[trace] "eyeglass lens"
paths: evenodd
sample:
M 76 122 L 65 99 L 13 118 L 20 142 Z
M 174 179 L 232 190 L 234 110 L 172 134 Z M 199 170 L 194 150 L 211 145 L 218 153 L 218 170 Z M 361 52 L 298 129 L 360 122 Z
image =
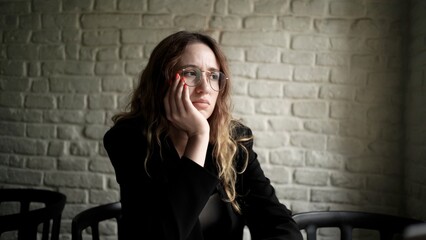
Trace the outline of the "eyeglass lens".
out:
M 202 71 L 198 68 L 194 67 L 185 67 L 179 71 L 179 74 L 185 79 L 185 83 L 189 86 L 191 87 L 195 87 L 201 84 L 202 80 L 202 76 L 203 72 L 205 73 L 208 81 L 210 85 L 213 90 L 218 91 L 222 89 L 225 83 L 226 79 L 225 74 L 219 71 Z

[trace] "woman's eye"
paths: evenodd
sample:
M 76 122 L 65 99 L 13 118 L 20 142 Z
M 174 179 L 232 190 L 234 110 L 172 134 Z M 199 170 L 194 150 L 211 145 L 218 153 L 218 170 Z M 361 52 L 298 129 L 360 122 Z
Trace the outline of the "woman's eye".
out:
M 197 76 L 196 71 L 192 70 L 186 70 L 183 72 L 185 77 L 195 77 Z
M 212 72 L 211 75 L 211 79 L 214 80 L 219 80 L 220 78 L 220 73 L 216 72 Z

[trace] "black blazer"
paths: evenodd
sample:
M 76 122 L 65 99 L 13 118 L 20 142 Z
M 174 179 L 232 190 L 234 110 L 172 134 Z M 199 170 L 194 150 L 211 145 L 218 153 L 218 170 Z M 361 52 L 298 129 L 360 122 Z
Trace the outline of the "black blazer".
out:
M 104 136 L 104 145 L 115 170 L 117 182 L 119 183 L 123 215 L 122 235 L 126 239 L 134 239 L 177 240 L 201 240 L 205 239 L 236 240 L 242 240 L 243 225 L 248 226 L 253 240 L 262 239 L 280 239 L 285 240 L 302 239 L 300 232 L 291 216 L 291 212 L 282 204 L 278 200 L 268 178 L 264 174 L 257 159 L 257 154 L 252 150 L 253 141 L 248 142 L 246 146 L 249 152 L 249 162 L 246 170 L 237 177 L 236 188 L 239 196 L 238 201 L 242 210 L 241 214 L 235 213 L 229 203 L 224 202 L 227 214 L 226 225 L 222 223 L 223 229 L 209 233 L 203 233 L 200 223 L 199 217 L 210 197 L 216 192 L 225 199 L 225 195 L 218 178 L 217 170 L 212 157 L 212 146 L 209 146 L 204 168 L 184 157 L 180 158 L 169 138 L 163 137 L 161 143 L 161 155 L 158 143 L 152 149 L 152 158 L 148 163 L 148 173 L 145 169 L 144 162 L 147 151 L 147 142 L 143 131 L 145 123 L 141 117 L 129 120 L 123 120 L 111 128 Z M 237 128 L 236 134 L 242 136 L 251 136 L 251 130 L 244 126 Z M 236 165 L 241 168 L 243 155 L 238 153 Z

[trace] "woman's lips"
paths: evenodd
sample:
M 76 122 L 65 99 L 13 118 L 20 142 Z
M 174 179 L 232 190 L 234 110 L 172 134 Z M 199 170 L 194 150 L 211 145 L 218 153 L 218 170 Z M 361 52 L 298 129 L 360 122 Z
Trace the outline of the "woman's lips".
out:
M 203 99 L 200 99 L 192 101 L 193 105 L 198 109 L 205 109 L 209 107 L 210 106 L 210 102 L 207 100 Z

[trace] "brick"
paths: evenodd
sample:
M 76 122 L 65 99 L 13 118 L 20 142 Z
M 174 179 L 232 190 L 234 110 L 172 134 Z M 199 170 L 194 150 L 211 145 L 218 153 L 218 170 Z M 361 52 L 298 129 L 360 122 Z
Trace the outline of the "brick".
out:
M 324 53 L 322 54 L 317 54 L 316 64 L 320 66 L 329 66 L 344 67 L 349 66 L 350 60 L 350 56 L 345 54 L 328 53 Z
M 116 5 L 117 5 L 115 0 L 100 0 L 102 1 L 96 0 L 94 4 L 94 9 L 98 11 L 107 11 L 105 12 L 116 10 Z
M 293 32 L 304 32 L 311 29 L 312 27 L 312 22 L 311 18 L 307 17 L 289 16 L 285 16 L 281 17 L 278 17 L 278 24 L 276 24 L 285 30 Z
M 56 105 L 56 101 L 54 97 L 55 96 L 47 95 L 27 95 L 25 99 L 25 101 L 24 106 L 28 108 L 48 109 L 51 109 L 55 107 Z
M 118 51 L 119 53 L 119 49 L 115 47 L 109 47 L 107 48 L 102 48 L 98 50 L 97 54 L 96 59 L 101 61 L 108 60 L 118 60 L 119 56 Z
M 248 89 L 249 96 L 256 98 L 279 98 L 283 96 L 282 92 L 283 87 L 281 83 L 267 82 L 261 83 L 263 82 L 253 82 L 249 84 Z
M 110 61 L 106 62 L 97 62 L 95 65 L 95 74 L 98 75 L 122 75 L 124 72 L 124 64 L 121 62 L 115 62 Z
M 297 102 L 293 103 L 292 108 L 292 112 L 295 116 L 309 118 L 322 118 L 326 117 L 328 112 L 327 109 L 328 108 L 326 102 L 310 101 L 308 102 Z
M 1 136 L 3 137 L 0 137 L 0 152 L 8 153 L 12 153 L 28 155 L 35 155 L 39 154 L 41 155 L 46 153 L 47 148 L 47 144 L 46 142 L 27 138 L 5 137 Z
M 293 200 L 304 201 L 308 201 L 309 192 L 307 189 L 303 189 L 298 187 L 281 186 L 277 186 L 276 189 L 276 194 L 279 199 Z
M 53 141 L 49 143 L 48 148 L 47 154 L 48 156 L 52 156 L 56 157 L 65 155 L 66 150 L 66 146 L 65 142 L 61 141 Z
M 296 35 L 292 37 L 290 45 L 291 45 L 291 49 L 300 50 L 306 50 L 321 51 L 328 50 L 331 46 L 329 37 L 316 36 L 306 35 Z
M 253 101 L 248 100 L 247 98 L 241 97 L 233 97 L 234 107 L 233 112 L 243 114 L 247 114 L 251 115 L 254 114 L 255 110 L 255 106 Z
M 174 24 L 177 26 L 181 26 L 187 29 L 197 30 L 204 29 L 208 26 L 207 18 L 208 17 L 197 14 L 187 14 L 189 15 L 181 16 L 176 16 L 174 19 Z
M 253 9 L 254 7 L 251 1 L 247 0 L 236 0 L 228 2 L 228 12 L 234 15 L 247 15 L 253 12 Z
M 77 188 L 100 189 L 102 189 L 103 183 L 102 176 L 88 173 L 69 172 L 59 171 L 54 172 L 49 172 L 45 173 L 44 184 L 48 186 L 58 187 Z
M 256 132 L 255 135 L 255 146 L 258 148 L 269 148 L 267 149 L 278 148 L 283 147 L 288 145 L 289 139 L 288 135 L 284 132 L 278 132 L 274 133 L 268 132 Z
M 114 202 L 119 201 L 120 198 L 119 193 L 118 191 L 114 191 L 96 190 L 90 190 L 90 202 L 93 203 L 98 203 L 98 204 Z M 112 229 L 108 227 L 109 231 L 111 231 L 111 234 L 113 234 L 117 232 L 117 227 L 113 228 Z M 113 231 L 111 230 L 114 229 Z
M 137 14 L 114 14 L 100 13 L 98 14 L 83 14 L 80 19 L 82 27 L 88 29 L 116 28 L 121 28 L 119 27 L 125 26 L 128 28 L 136 28 L 141 26 L 141 16 Z
M 17 76 L 21 77 L 25 75 L 24 73 L 25 71 L 25 66 L 24 62 L 16 61 L 0 61 L 0 74 L 4 76 Z
M 344 165 L 346 161 L 345 157 L 338 154 L 334 154 L 326 151 L 318 151 L 312 150 L 307 152 L 306 157 L 306 165 L 309 167 L 327 169 L 337 169 L 335 170 L 343 169 Z
M 82 109 L 86 108 L 86 96 L 81 94 L 66 94 L 58 97 L 58 108 L 61 109 L 76 109 L 74 110 Z
M 286 184 L 290 182 L 290 172 L 287 168 L 280 166 L 275 166 L 273 167 L 264 167 L 263 169 L 265 173 L 265 174 L 271 181 L 272 182 L 276 184 Z
M 92 110 L 85 114 L 85 122 L 89 124 L 101 124 L 105 123 L 105 115 L 104 111 L 100 111 Z
M 109 127 L 102 125 L 88 125 L 90 126 L 86 126 L 83 131 L 84 132 L 84 136 L 88 138 L 89 139 L 98 140 L 102 140 L 105 133 L 109 128 Z
M 256 76 L 256 71 L 255 64 L 245 63 L 241 63 L 231 62 L 229 65 L 233 76 L 244 77 L 251 78 L 255 78 Z
M 315 99 L 318 97 L 318 93 L 319 91 L 318 87 L 310 84 L 305 84 L 291 83 L 284 86 L 284 96 L 294 99 Z
M 63 0 L 62 7 L 64 12 L 65 11 L 82 12 L 92 10 L 93 8 L 93 1 L 95 0 Z
M 310 65 L 314 63 L 315 61 L 315 54 L 310 52 L 287 51 L 286 51 L 282 54 L 281 59 L 282 63 L 286 63 L 294 65 Z
M 331 190 L 325 190 L 319 189 L 317 190 L 315 189 L 311 191 L 311 201 L 316 202 L 327 202 L 331 203 L 350 204 L 360 204 L 362 200 L 362 199 L 359 192 L 354 190 L 352 191 L 344 190 L 336 192 L 337 191 Z
M 6 77 L 2 76 L 2 77 L 0 80 L 0 89 L 4 92 L 14 91 L 19 92 L 24 92 L 29 90 L 30 86 L 30 79 L 26 78 L 16 77 Z
M 261 34 L 257 34 L 256 32 L 231 32 L 227 31 L 222 33 L 222 37 L 220 42 L 224 45 L 229 46 L 227 45 L 234 46 L 250 46 L 267 45 L 283 47 L 288 47 L 288 38 L 287 33 L 280 31 L 277 32 L 273 31 L 266 31 Z
M 363 189 L 365 186 L 365 181 L 364 177 L 352 174 L 343 173 L 339 173 L 333 172 L 330 177 L 330 182 L 332 186 L 341 187 L 339 188 L 359 189 Z
M 182 0 L 168 1 L 148 0 L 149 12 L 160 12 L 165 13 L 163 12 L 171 13 L 173 12 L 191 14 L 197 14 L 207 12 L 211 12 L 213 9 L 213 2 L 208 0 L 200 0 L 202 1 L 194 0 Z M 189 9 L 188 6 L 192 6 Z
M 282 64 L 264 64 L 259 67 L 258 72 L 257 74 L 259 78 L 270 79 L 288 81 L 290 80 L 293 73 L 293 68 Z
M 278 99 L 261 99 L 257 101 L 255 105 L 256 113 L 260 114 L 273 115 L 289 115 L 290 111 L 290 105 L 286 100 Z
M 61 33 L 59 30 L 41 30 L 39 31 L 33 31 L 31 38 L 31 42 L 38 44 L 56 44 L 60 43 Z
M 286 0 L 261 0 L 263 1 L 259 1 L 255 2 L 254 7 L 254 12 L 258 13 L 273 14 L 278 14 L 283 13 L 287 11 L 288 1 Z
M 0 122 L 0 135 L 3 136 L 9 136 L 24 137 L 25 135 L 25 126 L 23 123 L 5 122 Z
M 309 149 L 318 150 L 325 150 L 327 141 L 326 140 L 326 136 L 317 134 L 305 133 L 291 133 L 290 136 L 290 142 L 291 146 L 292 146 Z
M 111 95 L 101 94 L 103 95 L 93 95 L 89 96 L 88 101 L 88 105 L 90 109 L 115 109 L 116 107 L 116 100 L 115 96 Z
M 365 14 L 365 8 L 362 3 L 361 5 L 359 2 L 347 1 L 333 1 L 335 2 L 330 2 L 330 15 L 334 16 L 350 18 L 348 17 L 363 17 Z
M 261 62 L 272 63 L 276 63 L 280 61 L 280 51 L 278 48 L 258 47 L 259 48 L 254 48 L 247 50 L 247 60 L 250 62 Z
M 327 120 L 305 120 L 303 126 L 304 129 L 313 133 L 321 133 L 329 135 L 334 135 L 338 133 L 340 128 L 339 123 L 335 121 Z
M 329 179 L 329 175 L 327 172 L 315 170 L 306 169 L 306 170 L 299 169 L 294 172 L 294 182 L 299 184 L 313 186 L 327 186 L 328 184 Z
M 46 122 L 57 123 L 83 123 L 84 121 L 84 112 L 80 110 L 54 110 L 50 111 L 45 111 L 43 117 L 43 118 Z
M 84 189 L 66 188 L 62 188 L 59 191 L 67 196 L 67 203 L 71 204 L 82 203 L 86 203 L 88 199 L 88 194 L 86 190 Z M 75 216 L 74 214 L 73 216 Z
M 270 30 L 274 29 L 276 25 L 276 21 L 275 17 L 269 16 L 254 16 L 252 17 L 246 17 L 244 20 L 243 24 L 244 28 L 251 29 L 255 29 Z
M 137 45 L 127 45 L 120 48 L 120 57 L 123 59 L 142 59 L 144 55 L 143 52 L 143 46 Z
M 50 139 L 55 137 L 56 136 L 56 132 L 55 127 L 56 126 L 44 124 L 27 124 L 26 131 L 26 135 L 31 138 L 44 139 Z
M 52 92 L 57 92 L 78 93 L 95 93 L 101 91 L 101 80 L 97 78 L 85 77 L 51 77 L 50 80 L 50 88 Z
M 27 161 L 27 167 L 31 168 L 29 169 L 42 170 L 51 170 L 56 168 L 56 159 L 51 157 L 30 157 Z
M 94 142 L 90 142 L 87 141 L 83 142 L 72 142 L 70 145 L 70 154 L 74 156 L 86 156 L 84 157 L 92 156 L 97 150 L 96 143 Z
M 89 165 L 89 169 L 93 172 L 107 173 L 112 174 L 114 173 L 114 169 L 109 159 L 110 158 L 97 158 L 90 161 Z
M 118 4 L 117 2 L 118 8 L 119 10 L 130 11 L 143 12 L 147 10 L 147 5 L 148 1 L 146 0 L 118 0 Z
M 12 43 L 16 44 L 21 43 L 28 43 L 30 39 L 31 33 L 29 30 L 10 30 L 8 31 L 4 31 L 3 34 L 4 43 Z
M 43 173 L 39 171 L 35 171 L 27 169 L 15 169 L 9 168 L 7 172 L 7 178 L 8 182 L 16 184 L 20 184 L 26 186 L 36 186 L 41 184 L 42 182 Z
M 304 150 L 294 149 L 284 149 L 286 150 L 281 150 L 271 151 L 270 156 L 270 160 L 271 164 L 276 165 L 282 165 L 292 167 L 302 167 L 304 166 L 305 152 Z
M 41 46 L 39 50 L 40 59 L 43 60 L 64 60 L 65 58 L 65 47 L 62 45 L 49 45 L 47 46 Z
M 327 6 L 327 2 L 324 0 L 309 1 L 303 0 L 297 0 L 291 2 L 291 11 L 297 15 L 308 16 L 324 16 L 326 11 Z
M 8 59 L 13 60 L 33 60 L 38 58 L 38 49 L 33 45 L 9 45 L 7 49 L 7 53 Z
M 337 137 L 332 137 L 332 136 L 327 138 L 327 150 L 331 152 L 341 154 L 347 156 L 358 156 L 363 152 L 365 147 L 360 140 L 351 138 Z
M 302 126 L 301 122 L 296 119 L 286 117 L 276 116 L 277 117 L 270 118 L 268 121 L 268 126 L 269 124 L 271 130 L 274 131 L 286 131 L 288 132 L 302 130 Z
M 232 86 L 232 94 L 235 96 L 244 96 L 248 95 L 248 86 L 251 81 L 247 79 L 236 77 L 231 79 L 230 78 L 230 83 Z
M 237 16 L 213 16 L 210 18 L 209 25 L 210 27 L 216 29 L 227 29 L 225 30 L 234 29 L 236 30 L 242 27 L 242 21 L 241 17 Z
M 31 13 L 33 14 L 20 15 L 19 18 L 19 26 L 24 29 L 40 29 L 41 25 L 41 19 L 39 14 L 37 14 Z
M 294 80 L 300 82 L 328 82 L 330 73 L 329 74 L 329 69 L 325 68 L 321 68 L 315 67 L 317 68 L 303 67 L 296 67 L 294 71 Z
M 30 12 L 30 2 L 16 1 L 13 1 L 9 2 L 1 2 L 0 5 L 0 13 L 3 14 L 19 14 L 26 13 Z
M 129 44 L 145 44 L 150 43 L 157 44 L 164 38 L 174 32 L 169 30 L 157 29 L 124 29 L 120 32 L 122 32 L 122 43 Z
M 0 106 L 7 107 L 22 107 L 24 103 L 24 98 L 21 94 L 17 94 L 14 92 L 0 92 Z
M 69 171 L 87 171 L 88 169 L 88 164 L 89 160 L 87 158 L 67 157 L 61 157 L 58 161 L 58 170 Z
M 43 14 L 42 17 L 42 22 L 43 28 L 49 28 L 62 29 L 71 28 L 73 29 L 78 27 L 79 18 L 79 14 L 69 13 L 62 13 L 60 14 Z
M 82 136 L 82 127 L 71 125 L 61 125 L 57 127 L 57 131 L 58 139 L 65 140 L 77 140 L 81 138 Z
M 64 43 L 68 43 L 69 44 L 64 47 L 66 48 L 71 46 L 68 45 L 71 43 L 79 43 L 81 42 L 82 34 L 81 30 L 77 29 L 63 29 L 62 32 L 62 40 Z
M 172 27 L 173 25 L 173 16 L 169 14 L 146 14 L 142 16 L 142 25 L 146 27 L 154 27 L 159 28 Z
M 319 95 L 321 99 L 334 100 L 346 100 L 351 101 L 349 100 L 354 100 L 355 96 L 355 93 L 353 88 L 344 86 L 324 86 L 320 88 L 320 92 Z
M 84 45 L 93 46 L 103 46 L 114 45 L 118 45 L 119 41 L 120 34 L 118 30 L 95 30 L 91 31 L 84 31 L 82 37 L 82 42 Z

